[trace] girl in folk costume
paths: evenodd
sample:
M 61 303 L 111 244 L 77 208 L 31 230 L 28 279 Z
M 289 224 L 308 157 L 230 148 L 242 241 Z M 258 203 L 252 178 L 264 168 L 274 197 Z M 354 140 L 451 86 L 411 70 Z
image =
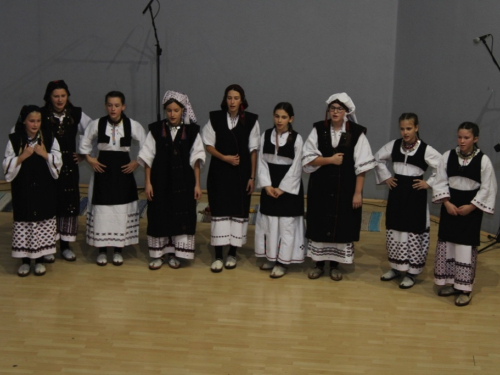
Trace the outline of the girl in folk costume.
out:
M 257 155 L 260 139 L 258 115 L 245 111 L 248 105 L 243 88 L 234 84 L 226 88 L 221 105 L 222 110 L 210 112 L 210 119 L 202 131 L 202 138 L 207 150 L 212 156 L 209 169 L 207 185 L 209 204 L 212 216 L 211 227 L 211 243 L 215 248 L 215 260 L 210 267 L 213 272 L 221 272 L 223 267 L 223 246 L 230 245 L 229 252 L 224 265 L 226 269 L 232 269 L 236 267 L 236 249 L 246 243 L 246 239 L 251 194 L 254 189 Z
M 87 216 L 87 243 L 98 248 L 97 264 L 104 267 L 107 263 L 107 247 L 114 247 L 113 264 L 117 266 L 123 264 L 122 250 L 124 246 L 138 244 L 139 217 L 137 188 L 133 172 L 139 165 L 136 160 L 131 160 L 129 154 L 132 139 L 138 141 L 141 147 L 146 137 L 145 132 L 141 124 L 127 117 L 123 112 L 125 108 L 125 96 L 121 92 L 113 91 L 106 94 L 105 105 L 108 115 L 91 122 L 86 130 L 80 146 L 80 153 L 86 156 L 87 161 L 94 170 L 89 189 L 89 200 Z M 93 139 L 97 138 L 98 158 L 91 157 Z
M 477 146 L 479 134 L 479 128 L 475 123 L 465 122 L 458 127 L 458 147 L 444 153 L 439 163 L 435 184 L 433 186 L 433 203 L 442 203 L 436 252 L 434 273 L 436 285 L 445 286 L 439 290 L 439 296 L 445 296 L 458 295 L 455 302 L 456 306 L 464 306 L 470 304 L 472 287 L 474 282 L 483 211 L 493 215 L 497 190 L 496 178 L 491 161 Z
M 338 268 L 338 263 L 352 263 L 354 256 L 353 242 L 359 240 L 361 221 L 362 193 L 365 173 L 377 165 L 365 134 L 366 128 L 353 122 L 355 106 L 350 97 L 345 92 L 332 95 L 326 102 L 327 107 L 324 121 L 316 122 L 304 146 L 302 161 L 304 171 L 311 174 L 308 187 L 307 220 L 308 255 L 316 262 L 316 266 L 308 275 L 310 279 L 317 279 L 324 274 L 325 261 L 330 261 L 330 276 L 332 280 L 338 281 L 342 279 L 342 274 Z M 326 120 L 329 114 L 331 120 Z
M 57 228 L 60 239 L 60 248 L 63 259 L 70 261 L 75 261 L 76 257 L 69 244 L 75 241 L 78 228 L 78 217 L 80 209 L 79 176 L 79 170 L 78 163 L 83 159 L 76 153 L 77 149 L 76 138 L 78 134 L 82 135 L 89 124 L 92 120 L 78 107 L 73 106 L 69 99 L 70 94 L 67 84 L 62 80 L 48 82 L 44 97 L 45 105 L 41 110 L 43 126 L 51 130 L 60 145 L 63 164 L 57 184 Z M 45 256 L 45 262 L 51 263 L 55 261 L 55 256 L 52 254 Z
M 205 152 L 194 113 L 187 95 L 173 91 L 167 91 L 163 99 L 163 104 L 167 119 L 149 125 L 149 132 L 145 142 L 139 153 L 138 162 L 145 167 L 145 191 L 148 201 L 148 226 L 147 230 L 149 253 L 153 260 L 149 265 L 150 270 L 158 270 L 166 260 L 171 268 L 177 269 L 181 265 L 178 258 L 193 259 L 195 251 L 195 235 L 197 215 L 196 210 L 196 201 L 200 199 L 202 194 L 200 186 L 200 169 L 205 161 Z M 163 258 L 168 253 L 168 259 Z
M 270 278 L 278 278 L 284 276 L 290 263 L 302 263 L 305 257 L 304 236 L 304 195 L 301 177 L 302 171 L 301 164 L 303 141 L 300 135 L 292 129 L 292 122 L 295 115 L 291 103 L 282 102 L 277 104 L 274 110 L 274 127 L 268 130 L 262 135 L 258 161 L 258 185 L 262 188 L 259 211 L 257 215 L 255 234 L 255 253 L 257 257 L 266 257 L 267 261 L 259 267 L 263 270 L 272 270 Z
M 380 277 L 382 281 L 388 281 L 401 276 L 401 272 L 407 272 L 399 287 L 403 289 L 411 288 L 415 282 L 415 277 L 422 272 L 425 265 L 429 247 L 429 239 L 430 219 L 426 189 L 432 187 L 441 154 L 433 148 L 420 140 L 418 135 L 419 125 L 418 116 L 413 113 L 403 113 L 399 119 L 401 138 L 390 142 L 383 146 L 375 155 L 377 166 L 375 170 L 377 184 L 386 183 L 390 189 L 386 212 L 386 245 L 391 269 Z M 429 166 L 433 169 L 431 177 L 426 181 L 422 177 Z M 388 168 L 388 164 L 392 159 L 394 178 Z
M 14 220 L 12 235 L 12 257 L 22 259 L 22 264 L 18 270 L 18 276 L 27 276 L 30 272 L 30 265 L 31 259 L 35 259 L 35 275 L 40 276 L 45 274 L 46 270 L 43 257 L 55 253 L 57 236 L 56 219 L 56 186 L 55 181 L 59 176 L 62 164 L 61 156 L 57 140 L 53 138 L 51 131 L 46 129 L 41 129 L 42 116 L 40 108 L 33 105 L 23 106 L 13 133 L 9 135 L 9 141 L 6 148 L 3 169 L 6 180 L 11 183 L 13 212 Z

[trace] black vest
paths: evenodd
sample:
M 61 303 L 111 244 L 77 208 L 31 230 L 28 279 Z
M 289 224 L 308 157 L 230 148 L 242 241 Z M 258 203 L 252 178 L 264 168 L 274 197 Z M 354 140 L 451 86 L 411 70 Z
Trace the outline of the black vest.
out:
M 332 147 L 331 120 L 326 128 L 323 120 L 314 124 L 318 137 L 318 148 L 323 157 L 330 157 L 337 153 L 344 153 L 343 162 L 340 166 L 331 164 L 322 166 L 310 175 L 308 188 L 307 211 L 307 228 L 306 237 L 314 241 L 323 242 L 348 243 L 359 240 L 359 235 L 362 209 L 352 209 L 352 201 L 355 190 L 356 180 L 354 154 L 354 149 L 361 134 L 366 132 L 366 128 L 353 122 L 346 122 L 346 132 L 342 134 L 337 148 Z
M 461 166 L 459 163 L 459 158 L 457 154 L 456 150 L 451 150 L 449 154 L 447 165 L 447 173 L 448 177 L 459 176 L 468 178 L 481 184 L 481 162 L 484 154 L 481 150 L 476 156 L 471 159 L 470 163 L 466 166 Z
M 227 112 L 221 110 L 210 112 L 209 115 L 211 124 L 216 134 L 216 142 L 215 149 L 225 155 L 234 155 L 239 154 L 241 159 L 242 155 L 249 154 L 248 147 L 248 143 L 249 137 L 254 126 L 258 119 L 258 115 L 245 111 L 243 119 L 239 118 L 236 127 L 231 130 L 228 128 L 227 121 Z
M 44 127 L 51 130 L 54 136 L 58 141 L 60 147 L 62 160 L 63 164 L 60 175 L 56 182 L 57 196 L 57 217 L 65 217 L 78 216 L 80 207 L 79 180 L 79 165 L 75 162 L 73 154 L 76 152 L 76 139 L 78 132 L 78 126 L 81 120 L 82 112 L 81 108 L 68 105 L 66 109 L 66 115 L 61 122 L 53 116 L 53 112 L 46 106 L 42 108 L 42 119 Z
M 172 139 L 170 130 L 164 120 L 148 125 L 156 143 L 156 153 L 151 168 L 151 181 L 154 193 L 153 200 L 148 202 L 148 220 L 147 235 L 154 237 L 164 237 L 185 234 L 195 234 L 197 216 L 196 211 L 196 201 L 194 197 L 194 188 L 196 183 L 193 169 L 189 163 L 190 159 L 191 149 L 199 133 L 199 126 L 195 124 L 183 125 L 177 131 L 175 139 Z M 164 125 L 166 137 L 162 136 Z
M 440 240 L 464 245 L 475 246 L 480 246 L 480 234 L 483 212 L 478 207 L 466 216 L 459 215 L 455 216 L 449 215 L 443 203 L 441 207 L 441 212 L 438 236 Z M 447 165 L 447 173 L 448 177 L 459 176 L 468 178 L 481 184 L 481 162 L 484 154 L 480 151 L 470 162 L 467 166 L 460 166 L 456 150 L 450 150 Z M 457 207 L 464 205 L 471 204 L 479 189 L 465 191 L 449 188 L 450 196 L 449 201 Z
M 51 174 L 46 160 L 34 152 L 31 156 L 23 161 L 20 171 L 11 183 L 13 212 L 14 212 L 14 221 L 23 221 L 30 222 L 46 220 L 54 217 L 56 213 L 56 198 L 55 181 Z M 27 142 L 24 134 L 18 133 L 13 133 L 8 136 L 15 152 L 18 157 L 22 153 Z M 53 137 L 51 131 L 47 129 L 42 129 L 42 134 L 44 143 L 47 153 L 51 152 L 53 141 Z M 50 154 L 48 162 L 52 162 L 52 157 Z
M 289 158 L 293 160 L 295 156 L 294 144 L 298 133 L 292 130 L 289 135 L 287 141 L 284 145 L 279 147 L 277 154 L 278 156 L 285 157 Z M 274 155 L 275 151 L 276 145 L 272 144 L 271 138 L 272 134 L 273 128 L 266 130 L 265 135 L 263 149 L 263 153 Z
M 42 126 L 51 130 L 54 136 L 58 141 L 63 159 L 67 154 L 72 156 L 73 153 L 76 152 L 76 137 L 78 133 L 78 126 L 81 120 L 82 114 L 82 108 L 68 105 L 66 109 L 66 115 L 62 122 L 53 117 L 53 111 L 46 106 L 41 108 L 42 114 Z
M 213 156 L 211 160 L 208 175 L 207 186 L 209 203 L 213 217 L 229 216 L 247 218 L 248 216 L 251 196 L 246 191 L 247 186 L 251 173 L 251 161 L 248 146 L 250 134 L 258 119 L 258 115 L 248 112 L 244 112 L 244 119 L 239 118 L 235 128 L 229 130 L 227 120 L 227 111 L 218 111 L 210 112 L 210 121 L 216 135 L 215 149 L 224 155 L 239 155 L 240 161 L 239 166 L 233 166 Z
M 96 205 L 115 205 L 126 204 L 138 200 L 136 180 L 133 173 L 126 174 L 122 172 L 122 166 L 127 164 L 131 161 L 128 151 L 106 151 L 99 151 L 98 161 L 107 166 L 103 173 L 95 173 L 92 199 L 92 203 Z M 120 147 L 130 147 L 132 138 L 131 124 L 131 120 L 122 113 L 123 126 L 124 128 L 124 135 L 120 140 Z M 111 138 L 105 134 L 109 117 L 106 116 L 99 119 L 98 124 L 98 143 L 109 144 Z
M 132 138 L 131 133 L 131 122 L 129 118 L 122 114 L 123 125 L 124 131 L 124 136 L 120 140 L 120 147 L 130 147 Z M 107 124 L 109 120 L 109 116 L 106 116 L 99 119 L 98 126 L 98 143 L 102 143 L 109 144 L 110 140 L 110 137 L 106 135 L 106 130 Z
M 268 196 L 264 187 L 261 191 L 260 204 L 260 212 L 265 215 L 271 216 L 286 217 L 290 217 L 303 216 L 304 212 L 304 198 L 303 185 L 301 180 L 299 193 L 296 195 L 285 192 L 278 199 Z M 282 180 L 288 172 L 292 165 L 282 165 L 267 163 L 271 180 L 272 187 L 279 187 Z M 277 155 L 284 157 L 289 158 L 293 161 L 295 157 L 295 152 L 294 148 L 296 139 L 298 133 L 292 130 L 285 145 L 279 147 Z M 271 141 L 273 127 L 265 132 L 263 149 L 263 153 L 268 154 L 275 155 L 275 146 Z
M 427 170 L 428 166 L 425 160 L 425 152 L 428 145 L 422 141 L 421 142 L 417 150 L 414 155 L 409 155 L 406 159 L 406 163 L 417 167 L 421 169 L 425 172 Z M 405 155 L 401 151 L 401 147 L 403 140 L 398 138 L 394 143 L 393 148 L 391 153 L 392 163 L 396 162 L 405 163 Z

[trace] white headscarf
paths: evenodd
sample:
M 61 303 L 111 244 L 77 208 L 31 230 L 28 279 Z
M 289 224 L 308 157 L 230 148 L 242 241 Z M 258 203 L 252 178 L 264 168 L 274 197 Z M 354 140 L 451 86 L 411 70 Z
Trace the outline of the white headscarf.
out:
M 357 119 L 355 113 L 354 113 L 356 108 L 351 98 L 344 92 L 340 93 L 337 93 L 332 95 L 328 98 L 326 102 L 327 106 L 331 103 L 336 100 L 340 101 L 343 104 L 348 108 L 348 112 L 346 112 L 346 116 L 350 119 L 356 123 L 357 123 Z
M 181 103 L 184 106 L 183 111 L 183 118 L 184 124 L 195 123 L 197 120 L 189 100 L 188 96 L 182 93 L 169 90 L 165 94 L 163 99 L 162 104 L 164 104 L 170 99 L 174 99 Z

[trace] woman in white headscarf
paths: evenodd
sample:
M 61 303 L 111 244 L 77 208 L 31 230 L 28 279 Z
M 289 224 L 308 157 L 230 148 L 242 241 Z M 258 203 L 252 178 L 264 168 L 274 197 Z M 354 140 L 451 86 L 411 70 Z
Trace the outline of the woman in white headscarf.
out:
M 149 125 L 149 131 L 146 141 L 140 151 L 138 159 L 139 163 L 145 167 L 145 191 L 148 201 L 148 226 L 147 231 L 149 252 L 152 259 L 149 265 L 150 270 L 158 270 L 165 261 L 172 268 L 177 269 L 181 265 L 178 258 L 193 259 L 195 250 L 196 210 L 196 201 L 200 199 L 202 194 L 200 186 L 200 169 L 205 161 L 205 152 L 199 132 L 200 128 L 196 123 L 196 118 L 187 95 L 173 91 L 167 91 L 163 99 L 163 105 L 167 119 Z M 163 258 L 166 253 L 168 258 Z
M 313 129 L 304 145 L 302 163 L 304 172 L 310 173 L 307 204 L 307 223 L 308 255 L 316 262 L 316 266 L 308 275 L 310 279 L 316 279 L 324 274 L 325 261 L 330 261 L 330 276 L 332 280 L 338 281 L 342 279 L 342 274 L 338 268 L 339 263 L 352 264 L 354 256 L 354 242 L 359 240 L 361 221 L 362 193 L 365 173 L 375 167 L 376 163 L 366 136 L 366 128 L 353 122 L 355 106 L 350 97 L 345 93 L 339 93 L 331 96 L 326 102 L 325 120 L 314 123 Z

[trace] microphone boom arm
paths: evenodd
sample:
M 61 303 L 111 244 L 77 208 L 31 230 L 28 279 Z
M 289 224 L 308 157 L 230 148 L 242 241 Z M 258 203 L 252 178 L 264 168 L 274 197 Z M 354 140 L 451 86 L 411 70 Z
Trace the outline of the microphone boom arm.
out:
M 500 67 L 497 61 L 492 52 L 492 51 L 486 42 L 485 38 L 480 38 L 481 42 L 484 44 L 488 51 L 493 61 L 499 70 L 500 72 Z

